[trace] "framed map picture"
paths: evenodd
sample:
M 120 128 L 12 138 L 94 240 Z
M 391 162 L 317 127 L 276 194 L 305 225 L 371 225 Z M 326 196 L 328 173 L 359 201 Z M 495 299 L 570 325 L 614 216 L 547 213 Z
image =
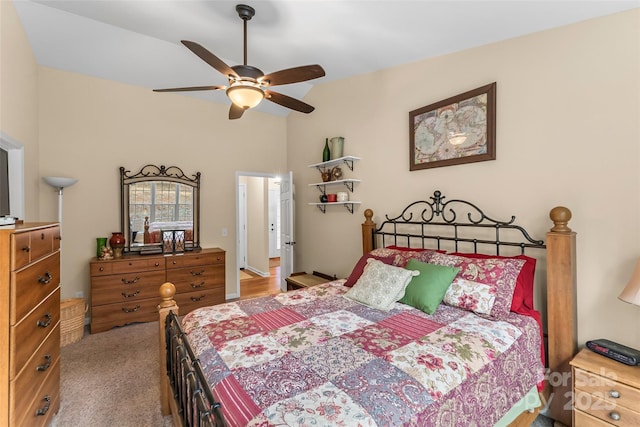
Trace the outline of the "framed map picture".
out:
M 418 109 L 409 112 L 410 154 L 410 171 L 416 170 L 496 159 L 495 139 L 496 121 L 496 82 L 489 84 Z

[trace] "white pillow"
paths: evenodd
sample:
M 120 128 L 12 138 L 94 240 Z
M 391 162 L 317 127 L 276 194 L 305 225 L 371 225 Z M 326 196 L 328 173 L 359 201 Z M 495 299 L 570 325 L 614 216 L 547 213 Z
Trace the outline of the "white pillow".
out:
M 395 302 L 399 300 L 404 296 L 406 288 L 412 277 L 420 274 L 418 270 L 408 270 L 404 268 L 388 265 L 380 261 L 373 258 L 369 258 L 361 276 L 350 290 L 343 295 L 347 298 L 356 301 L 371 307 L 386 311 L 391 310 Z

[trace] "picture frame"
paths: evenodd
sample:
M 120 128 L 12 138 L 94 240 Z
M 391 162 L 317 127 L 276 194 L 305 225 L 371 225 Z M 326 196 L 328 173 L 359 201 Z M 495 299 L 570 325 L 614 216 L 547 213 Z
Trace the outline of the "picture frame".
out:
M 409 130 L 410 138 L 409 149 L 410 171 L 492 160 L 496 160 L 496 82 L 460 94 L 409 112 Z

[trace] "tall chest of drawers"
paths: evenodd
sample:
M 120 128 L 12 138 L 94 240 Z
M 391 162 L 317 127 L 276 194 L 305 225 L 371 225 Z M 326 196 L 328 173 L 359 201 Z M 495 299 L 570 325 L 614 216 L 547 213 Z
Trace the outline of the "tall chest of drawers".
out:
M 20 225 L 0 227 L 0 425 L 21 426 L 45 426 L 58 410 L 60 401 L 60 230 L 57 223 L 26 223 Z
M 225 302 L 225 251 L 219 248 L 210 248 L 174 255 L 128 255 L 118 259 L 108 260 L 93 259 L 90 263 L 91 279 L 91 333 L 102 332 L 115 327 L 137 322 L 157 321 L 157 307 L 160 302 L 158 290 L 162 282 L 171 281 L 176 287 L 175 299 L 180 309 L 180 313 L 185 314 L 196 308 Z

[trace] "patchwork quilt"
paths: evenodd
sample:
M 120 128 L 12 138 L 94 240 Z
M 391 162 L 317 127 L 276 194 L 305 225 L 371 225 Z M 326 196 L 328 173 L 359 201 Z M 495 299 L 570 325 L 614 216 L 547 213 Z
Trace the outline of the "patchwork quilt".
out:
M 543 369 L 539 356 L 540 340 L 539 326 L 533 318 L 512 313 L 505 319 L 496 320 L 442 304 L 432 316 L 399 302 L 388 312 L 374 309 L 342 297 L 348 289 L 338 280 L 306 289 L 197 309 L 183 317 L 182 326 L 229 424 L 237 426 L 492 426 L 543 377 Z

